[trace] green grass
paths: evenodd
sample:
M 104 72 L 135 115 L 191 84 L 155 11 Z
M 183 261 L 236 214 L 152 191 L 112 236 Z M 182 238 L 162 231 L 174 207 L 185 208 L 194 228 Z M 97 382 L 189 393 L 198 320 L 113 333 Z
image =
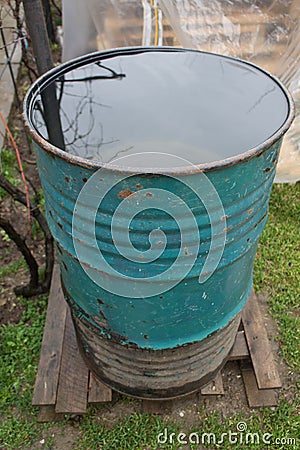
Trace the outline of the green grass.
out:
M 0 270 L 0 279 L 8 275 L 12 274 L 16 272 L 21 268 L 27 267 L 26 264 L 26 263 L 23 257 L 21 257 L 9 265 L 5 267 L 1 267 Z
M 277 408 L 273 410 L 267 408 L 253 412 L 249 411 L 247 419 L 239 414 L 226 419 L 219 413 L 208 414 L 204 407 L 200 409 L 198 423 L 190 429 L 185 427 L 184 422 L 176 423 L 154 415 L 134 413 L 122 418 L 112 427 L 107 427 L 101 419 L 101 413 L 92 409 L 82 420 L 79 426 L 80 436 L 75 446 L 76 450 L 122 450 L 179 449 L 180 445 L 177 439 L 179 431 L 186 434 L 193 432 L 201 437 L 203 433 L 215 433 L 217 439 L 221 438 L 222 433 L 236 432 L 239 421 L 246 422 L 248 433 L 258 433 L 261 443 L 233 444 L 227 436 L 219 446 L 207 443 L 207 438 L 203 445 L 191 445 L 192 449 L 200 448 L 249 449 L 275 448 L 279 450 L 300 448 L 299 439 L 299 386 L 294 388 L 294 400 L 290 402 L 282 400 Z M 260 242 L 255 268 L 255 290 L 268 293 L 270 309 L 279 326 L 281 350 L 286 361 L 293 370 L 299 369 L 299 268 L 299 185 L 291 186 L 273 186 L 270 207 L 269 220 Z M 34 300 L 20 300 L 25 307 L 22 319 L 18 324 L 7 325 L 0 327 L 0 445 L 8 450 L 25 449 L 45 435 L 48 425 L 36 424 L 36 411 L 31 405 L 34 379 L 36 372 L 46 308 L 46 300 L 44 296 Z M 261 440 L 264 433 L 271 433 L 273 438 L 298 438 L 296 446 L 287 443 L 264 445 Z M 22 264 L 21 259 L 0 271 L 0 277 L 18 271 Z M 158 433 L 164 433 L 166 428 L 168 435 L 167 443 L 157 443 Z M 50 449 L 54 440 L 46 437 L 44 448 Z M 170 439 L 171 433 L 175 433 L 171 444 Z M 67 429 L 62 423 L 62 431 Z M 182 445 L 183 449 L 189 447 Z
M 279 329 L 282 354 L 292 369 L 300 370 L 300 322 L 299 309 L 300 287 L 300 242 L 299 238 L 300 224 L 300 183 L 293 185 L 274 185 L 271 197 L 268 221 L 260 240 L 254 273 L 254 286 L 256 291 L 263 291 L 267 293 L 271 314 L 276 319 Z
M 262 409 L 261 413 L 257 412 L 246 418 L 239 414 L 236 414 L 224 421 L 218 412 L 210 415 L 208 415 L 204 412 L 200 418 L 202 423 L 201 427 L 193 427 L 191 431 L 198 433 L 201 438 L 203 433 L 214 433 L 216 438 L 216 442 L 221 441 L 223 432 L 223 441 L 221 447 L 228 450 L 233 448 L 234 439 L 238 439 L 238 445 L 234 445 L 234 448 L 264 449 L 263 438 L 269 440 L 270 444 L 277 438 L 290 438 L 299 439 L 299 420 L 297 408 L 295 404 L 290 405 L 286 402 L 281 402 L 274 411 L 268 408 Z M 203 448 L 212 448 L 208 441 L 208 436 L 204 437 Z M 289 448 L 284 442 L 282 445 L 278 444 L 276 448 L 281 449 Z M 247 443 L 246 438 L 247 433 L 257 435 L 252 438 L 249 436 Z M 199 447 L 192 445 L 191 447 L 196 450 Z M 231 438 L 228 432 L 232 433 Z M 268 448 L 275 448 L 270 445 Z M 240 426 L 244 427 L 242 430 Z
M 119 421 L 117 425 L 112 428 L 108 428 L 101 422 L 97 416 L 90 415 L 85 417 L 81 425 L 81 436 L 77 442 L 76 450 L 119 450 L 168 449 L 172 450 L 185 447 L 180 447 L 180 441 L 187 441 L 192 449 L 206 448 L 211 450 L 213 448 L 232 449 L 233 447 L 239 449 L 254 449 L 259 450 L 266 447 L 262 439 L 269 441 L 268 448 L 284 449 L 291 448 L 299 448 L 299 412 L 295 403 L 281 402 L 277 408 L 273 410 L 267 408 L 253 414 L 245 419 L 242 415 L 238 414 L 224 420 L 220 413 L 207 414 L 202 407 L 199 416 L 199 425 L 188 428 L 183 424 L 179 425 L 171 421 L 165 421 L 161 417 L 147 414 L 132 414 L 128 417 Z M 247 427 L 245 431 L 240 430 L 241 423 Z M 275 446 L 275 439 L 280 439 L 280 441 Z M 292 439 L 288 445 L 287 438 Z M 185 433 L 184 437 L 178 433 Z M 237 438 L 239 443 L 234 442 Z
M 0 170 L 5 177 L 14 185 L 16 186 L 20 183 L 19 176 L 19 171 L 18 171 L 16 159 L 14 151 L 6 149 L 4 146 L 0 151 Z M 0 186 L 0 202 L 6 197 L 8 196 L 7 192 L 2 188 Z
M 76 445 L 76 450 L 86 449 L 87 450 L 129 450 L 146 448 L 156 449 L 158 444 L 157 439 L 158 434 L 162 432 L 167 427 L 170 432 L 179 432 L 179 426 L 172 423 L 163 421 L 161 417 L 148 414 L 143 414 L 135 413 L 124 419 L 119 421 L 113 428 L 107 428 L 97 417 L 87 416 L 83 419 L 81 426 L 81 436 Z M 178 448 L 174 446 L 172 448 Z
M 25 307 L 21 321 L 16 324 L 9 324 L 1 326 L 0 331 L 0 343 L 1 347 L 0 360 L 0 447 L 3 446 L 8 449 L 26 448 L 25 445 L 31 441 L 38 431 L 35 410 L 31 405 L 32 393 L 40 349 L 46 308 L 46 297 L 42 296 L 34 300 L 28 300 L 19 299 Z

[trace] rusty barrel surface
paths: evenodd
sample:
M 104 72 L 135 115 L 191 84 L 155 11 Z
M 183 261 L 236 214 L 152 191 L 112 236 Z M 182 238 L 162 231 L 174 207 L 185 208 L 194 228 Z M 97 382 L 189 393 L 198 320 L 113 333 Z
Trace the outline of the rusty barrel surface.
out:
M 87 55 L 57 67 L 37 80 L 30 89 L 24 103 L 25 122 L 35 145 L 36 156 L 45 199 L 47 219 L 55 241 L 65 296 L 70 306 L 79 344 L 87 363 L 99 379 L 120 392 L 143 398 L 171 398 L 197 390 L 211 379 L 224 363 L 234 342 L 242 311 L 251 291 L 254 260 L 259 237 L 266 223 L 269 198 L 282 138 L 292 122 L 294 112 L 292 98 L 279 81 L 256 66 L 232 58 L 190 50 L 163 47 L 119 49 Z M 59 111 L 65 140 L 65 149 L 59 149 L 49 142 L 43 117 L 40 94 L 51 82 L 56 84 Z M 156 108 L 146 108 L 142 81 L 148 77 L 148 71 L 152 74 L 148 100 L 159 91 Z M 174 56 L 178 59 L 184 75 L 190 78 L 169 92 L 168 85 L 174 83 L 179 74 L 172 65 Z M 210 138 L 214 143 L 204 162 L 194 149 L 203 142 L 208 149 Z M 129 90 L 133 79 L 135 90 L 122 102 L 122 93 L 127 85 Z M 173 146 L 160 145 L 161 138 L 175 141 Z M 137 130 L 128 131 L 131 114 Z M 183 122 L 188 113 L 190 124 L 185 128 Z M 191 115 L 185 104 L 193 104 Z M 84 128 L 80 129 L 82 117 L 86 118 Z M 145 57 L 147 65 L 138 63 Z M 131 72 L 132 57 L 136 64 Z M 136 85 L 139 73 L 144 75 Z

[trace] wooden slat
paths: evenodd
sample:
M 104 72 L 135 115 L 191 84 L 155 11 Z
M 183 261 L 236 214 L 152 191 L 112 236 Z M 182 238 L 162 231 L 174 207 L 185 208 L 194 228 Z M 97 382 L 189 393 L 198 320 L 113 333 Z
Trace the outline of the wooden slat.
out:
M 40 356 L 32 403 L 34 406 L 49 405 L 54 405 L 56 401 L 57 389 L 62 350 L 63 336 L 64 334 L 67 306 L 61 289 L 59 265 L 55 264 L 54 268 L 49 298 L 43 337 Z
M 44 406 L 40 406 L 39 413 L 38 412 L 37 422 L 43 423 L 52 422 L 56 422 L 64 420 L 64 414 L 57 414 L 55 411 L 55 406 L 53 405 L 42 405 Z
M 218 373 L 214 379 L 202 388 L 201 387 L 201 391 L 200 391 L 202 395 L 216 395 L 220 394 L 223 395 L 224 393 L 224 389 L 221 372 L 218 372 Z
M 255 293 L 252 291 L 249 299 L 243 311 L 242 316 L 243 325 L 244 325 L 245 334 L 253 365 L 259 389 L 277 388 L 282 386 L 273 356 L 271 346 L 267 334 L 262 316 Z
M 236 360 L 245 359 L 249 358 L 249 352 L 245 336 L 244 330 L 238 332 L 235 341 L 234 345 L 232 349 L 228 358 L 228 360 Z
M 241 361 L 240 365 L 241 367 L 241 371 L 245 387 L 249 407 L 254 407 L 277 406 L 278 403 L 277 395 L 274 389 L 259 389 L 257 383 L 254 371 L 252 366 L 250 362 Z
M 112 390 L 108 387 L 95 378 L 95 377 L 91 371 L 90 373 L 89 384 L 88 403 L 97 403 L 108 402 L 112 401 Z
M 87 402 L 88 384 L 89 371 L 79 351 L 76 339 L 75 331 L 69 308 L 67 310 L 65 333 L 63 343 L 63 354 L 61 362 L 61 367 L 58 387 L 56 407 L 55 409 L 56 413 L 61 413 L 84 414 L 86 411 Z

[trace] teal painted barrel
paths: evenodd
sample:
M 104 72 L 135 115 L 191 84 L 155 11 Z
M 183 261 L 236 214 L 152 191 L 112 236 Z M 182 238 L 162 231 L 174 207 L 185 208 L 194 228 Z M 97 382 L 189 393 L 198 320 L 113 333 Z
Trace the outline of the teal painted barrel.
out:
M 118 391 L 141 398 L 171 398 L 197 390 L 211 379 L 223 365 L 233 345 L 242 311 L 252 288 L 253 265 L 259 237 L 266 223 L 269 198 L 282 138 L 293 120 L 294 108 L 290 95 L 277 79 L 252 64 L 224 56 L 177 48 L 155 47 L 119 49 L 87 55 L 57 67 L 38 79 L 29 90 L 24 103 L 25 123 L 35 145 L 36 157 L 45 198 L 47 220 L 55 241 L 65 297 L 70 306 L 81 351 L 89 366 L 100 380 Z M 41 93 L 51 84 L 55 84 L 65 148 L 60 150 L 49 141 L 44 120 Z

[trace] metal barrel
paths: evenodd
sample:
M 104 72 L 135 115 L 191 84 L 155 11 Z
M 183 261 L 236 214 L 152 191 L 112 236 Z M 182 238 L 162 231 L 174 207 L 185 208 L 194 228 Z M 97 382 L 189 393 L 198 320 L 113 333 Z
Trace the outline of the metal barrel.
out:
M 36 81 L 28 92 L 24 104 L 24 117 L 27 128 L 34 142 L 38 167 L 44 194 L 47 220 L 55 240 L 64 294 L 70 306 L 79 345 L 88 365 L 98 378 L 117 391 L 140 398 L 171 398 L 187 394 L 198 389 L 212 378 L 225 362 L 233 345 L 239 325 L 241 312 L 252 290 L 253 265 L 259 237 L 266 223 L 269 198 L 282 138 L 293 120 L 294 109 L 291 97 L 278 80 L 255 66 L 251 66 L 276 85 L 286 105 L 286 114 L 279 127 L 259 145 L 228 158 L 201 164 L 157 169 L 139 168 L 123 165 L 92 161 L 55 147 L 40 132 L 41 125 L 34 119 L 37 100 L 44 86 L 68 76 L 69 70 L 118 55 L 151 52 L 193 52 L 196 56 L 202 52 L 164 47 L 121 49 L 87 55 L 55 68 Z M 230 63 L 249 64 L 228 57 Z

